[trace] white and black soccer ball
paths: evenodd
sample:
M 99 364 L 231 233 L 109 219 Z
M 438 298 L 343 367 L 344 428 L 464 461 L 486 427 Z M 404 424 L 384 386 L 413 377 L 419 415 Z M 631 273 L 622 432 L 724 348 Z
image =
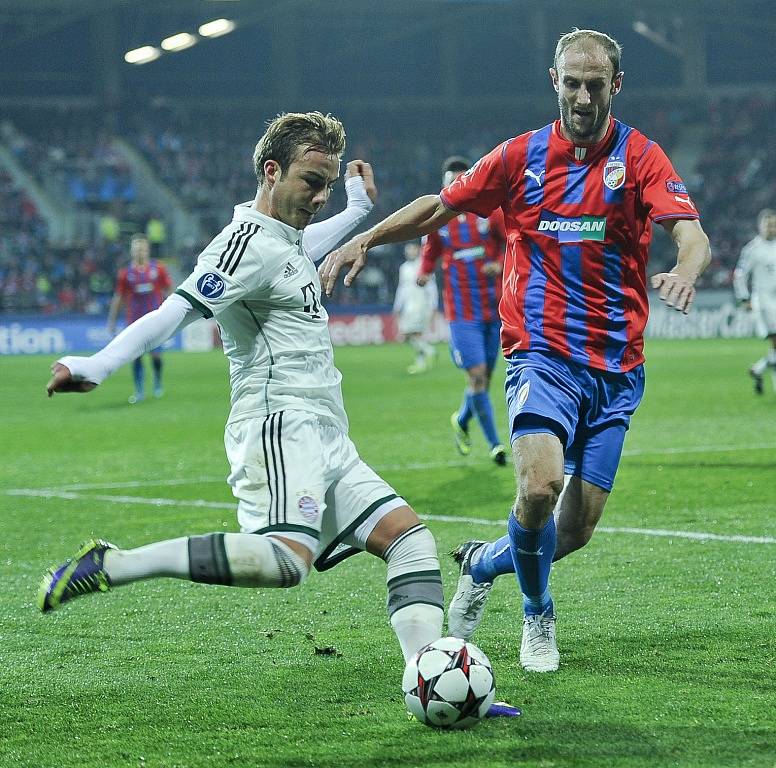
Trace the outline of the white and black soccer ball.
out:
M 478 647 L 459 638 L 445 637 L 430 643 L 415 654 L 406 665 L 402 682 L 405 704 L 409 713 L 426 725 L 446 729 L 464 729 L 474 726 L 485 716 L 495 698 L 495 681 L 491 665 L 487 657 Z

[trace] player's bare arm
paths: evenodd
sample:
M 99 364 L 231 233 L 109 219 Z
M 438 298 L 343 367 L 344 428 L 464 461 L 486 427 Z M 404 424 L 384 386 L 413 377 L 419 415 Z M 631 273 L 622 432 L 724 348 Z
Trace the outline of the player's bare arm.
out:
M 678 219 L 660 222 L 671 236 L 677 247 L 677 263 L 671 271 L 654 275 L 651 279 L 652 288 L 659 289 L 659 297 L 666 305 L 686 314 L 690 311 L 696 292 L 694 286 L 698 277 L 710 262 L 710 250 L 708 237 L 697 220 Z
M 344 279 L 344 284 L 349 287 L 365 265 L 368 249 L 378 245 L 416 239 L 437 229 L 452 219 L 457 213 L 445 207 L 438 195 L 429 195 L 420 197 L 400 210 L 395 212 L 366 232 L 353 238 L 328 256 L 319 269 L 322 286 L 327 295 L 331 295 L 338 276 L 343 267 L 347 265 L 351 267 Z

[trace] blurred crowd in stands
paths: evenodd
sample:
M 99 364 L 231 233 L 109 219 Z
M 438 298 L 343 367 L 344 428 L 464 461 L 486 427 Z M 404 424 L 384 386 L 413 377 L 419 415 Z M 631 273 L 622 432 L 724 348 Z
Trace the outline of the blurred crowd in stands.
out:
M 0 143 L 41 191 L 77 211 L 88 211 L 95 223 L 89 237 L 66 246 L 49 240 L 47 227 L 28 190 L 23 191 L 8 173 L 0 171 L 0 313 L 105 313 L 118 269 L 127 263 L 127 237 L 140 229 L 151 236 L 155 255 L 166 258 L 174 274 L 186 274 L 202 246 L 230 220 L 233 204 L 253 198 L 256 185 L 252 167 L 252 151 L 265 126 L 248 118 L 218 125 L 194 115 L 155 113 L 130 116 L 115 135 L 100 129 L 96 116 L 69 113 L 66 120 L 17 125 L 6 122 L 0 128 Z M 687 126 L 705 125 L 703 146 L 696 149 L 695 172 L 685 179 L 712 241 L 713 262 L 701 285 L 727 288 L 742 245 L 754 234 L 757 211 L 776 204 L 776 137 L 770 129 L 776 106 L 775 99 L 749 95 L 721 99 L 708 107 L 642 106 L 643 114 L 631 107 L 618 113 L 671 152 Z M 380 192 L 376 208 L 363 228 L 421 194 L 434 193 L 440 189 L 440 164 L 447 155 L 460 154 L 476 159 L 516 130 L 507 120 L 468 124 L 454 135 L 427 121 L 376 121 L 383 127 L 375 133 L 358 128 L 344 116 L 350 134 L 346 159 L 361 158 L 373 163 Z M 132 147 L 145 160 L 153 175 L 199 219 L 201 229 L 176 248 L 168 247 L 166 218 L 143 202 L 122 146 Z M 391 304 L 402 247 L 390 245 L 375 253 L 355 289 L 337 291 L 333 300 L 338 304 Z M 671 267 L 674 251 L 667 237 L 656 234 L 649 272 Z M 344 189 L 339 184 L 325 212 L 330 216 L 345 205 Z M 552 120 L 550 115 L 527 117 L 518 130 Z

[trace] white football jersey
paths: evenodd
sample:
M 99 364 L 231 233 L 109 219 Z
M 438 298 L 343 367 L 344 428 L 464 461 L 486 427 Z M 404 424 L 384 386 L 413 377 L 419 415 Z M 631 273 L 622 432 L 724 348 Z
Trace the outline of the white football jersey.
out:
M 233 220 L 201 253 L 194 271 L 176 290 L 207 317 L 214 316 L 219 325 L 225 353 L 230 363 L 231 397 L 230 423 L 249 417 L 264 416 L 287 409 L 312 412 L 333 420 L 346 430 L 347 422 L 341 391 L 341 375 L 334 365 L 327 313 L 321 302 L 321 288 L 316 268 L 302 248 L 302 232 L 256 211 L 250 202 L 235 206 Z
M 736 296 L 739 300 L 747 300 L 751 299 L 754 304 L 764 303 L 771 304 L 776 303 L 776 240 L 766 240 L 758 235 L 745 245 L 741 252 L 740 258 L 734 272 L 734 288 Z M 751 292 L 749 286 L 751 278 Z
M 397 288 L 394 301 L 394 311 L 403 314 L 410 314 L 423 313 L 431 314 L 438 304 L 438 291 L 435 276 L 431 275 L 427 283 L 423 286 L 419 286 L 416 281 L 419 273 L 420 260 L 404 260 L 400 266 Z

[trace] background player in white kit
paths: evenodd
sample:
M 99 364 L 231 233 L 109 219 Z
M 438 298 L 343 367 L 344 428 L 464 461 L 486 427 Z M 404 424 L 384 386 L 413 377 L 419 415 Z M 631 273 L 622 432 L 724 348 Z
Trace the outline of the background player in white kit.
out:
M 406 659 L 441 634 L 443 607 L 442 586 L 434 538 L 404 500 L 360 459 L 350 438 L 330 338 L 315 264 L 366 216 L 372 205 L 366 190 L 375 193 L 370 166 L 358 160 L 348 164 L 348 207 L 338 215 L 304 230 L 326 201 L 338 176 L 346 135 L 337 119 L 314 112 L 281 115 L 271 122 L 253 154 L 259 189 L 255 200 L 235 206 L 234 220 L 204 249 L 193 272 L 161 307 L 129 326 L 105 348 L 90 358 L 66 357 L 55 363 L 47 392 L 89 391 L 120 367 L 198 318 L 216 316 L 230 366 L 232 406 L 224 438 L 231 471 L 228 480 L 237 499 L 241 533 L 214 533 L 173 539 L 122 551 L 103 541 L 88 541 L 74 557 L 44 577 L 39 594 L 39 607 L 46 612 L 77 596 L 142 579 L 166 576 L 213 584 L 255 587 L 291 587 L 301 582 L 313 564 L 322 571 L 356 551 L 367 550 L 387 562 L 388 613 Z
M 770 341 L 770 346 L 766 355 L 755 362 L 749 370 L 757 394 L 763 394 L 763 374 L 769 366 L 772 370 L 772 376 L 776 390 L 776 210 L 763 209 L 758 216 L 758 234 L 743 247 L 739 260 L 734 272 L 734 287 L 736 298 L 754 313 L 757 333 Z
M 436 281 L 434 275 L 423 285 L 418 285 L 420 246 L 415 241 L 405 244 L 404 251 L 405 261 L 400 265 L 397 289 L 395 296 L 393 310 L 398 317 L 398 330 L 416 353 L 416 359 L 406 370 L 411 374 L 422 373 L 433 365 L 436 352 L 433 346 L 425 337 L 430 328 L 433 317 L 438 305 L 439 297 Z

